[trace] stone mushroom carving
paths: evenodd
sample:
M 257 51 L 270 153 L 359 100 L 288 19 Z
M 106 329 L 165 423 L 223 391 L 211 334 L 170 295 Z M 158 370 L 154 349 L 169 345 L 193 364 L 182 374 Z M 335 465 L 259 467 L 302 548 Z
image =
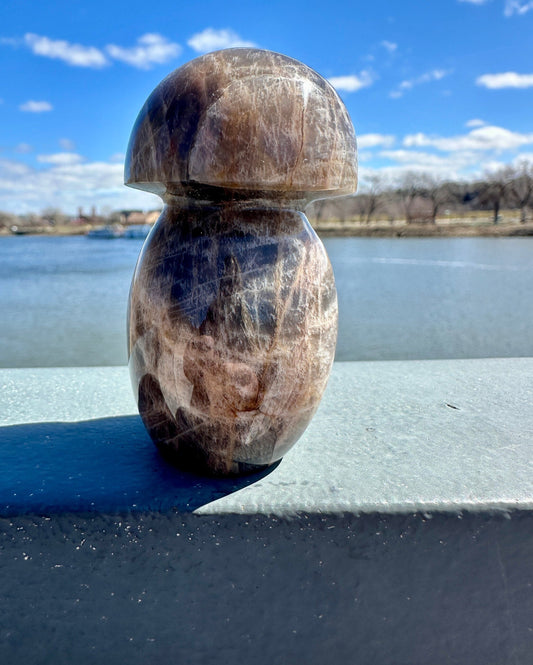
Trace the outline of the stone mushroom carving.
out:
M 357 181 L 356 141 L 349 115 L 334 89 L 312 69 L 284 55 L 257 49 L 242 48 L 219 51 L 197 58 L 171 73 L 151 94 L 138 116 L 128 147 L 124 181 L 130 186 L 159 194 L 166 206 L 142 248 L 131 286 L 128 317 L 128 351 L 132 381 L 143 423 L 161 452 L 184 469 L 223 475 L 254 471 L 278 461 L 303 432 L 320 402 L 333 362 L 337 328 L 337 300 L 332 270 L 323 246 L 302 212 L 311 200 L 355 192 Z

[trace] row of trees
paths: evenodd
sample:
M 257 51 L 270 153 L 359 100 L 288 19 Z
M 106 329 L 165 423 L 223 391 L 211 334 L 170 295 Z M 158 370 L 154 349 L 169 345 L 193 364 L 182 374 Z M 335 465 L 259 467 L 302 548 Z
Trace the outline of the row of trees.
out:
M 19 215 L 0 211 L 0 227 L 10 228 L 14 226 L 28 230 L 50 226 L 79 225 L 85 226 L 89 225 L 96 226 L 106 224 L 136 224 L 151 223 L 160 215 L 160 210 L 151 211 L 144 213 L 140 210 L 113 210 L 109 207 L 104 207 L 98 215 L 94 206 L 90 212 L 86 214 L 80 209 L 77 215 L 73 216 L 66 215 L 60 208 L 48 207 L 42 210 L 40 214 L 34 213 Z
M 366 178 L 357 195 L 345 199 L 317 201 L 308 212 L 318 222 L 329 217 L 342 220 L 355 219 L 368 224 L 374 220 L 385 220 L 392 221 L 403 219 L 407 224 L 425 222 L 436 224 L 437 217 L 444 212 L 457 216 L 466 216 L 470 212 L 476 210 L 490 211 L 494 224 L 498 223 L 502 208 L 518 210 L 521 223 L 527 223 L 529 215 L 533 214 L 533 162 L 523 161 L 515 166 L 509 166 L 488 174 L 482 179 L 470 182 L 460 181 L 449 181 L 421 172 L 407 172 L 400 179 L 393 183 L 384 176 L 377 173 Z
M 473 181 L 450 181 L 418 171 L 407 172 L 400 178 L 393 182 L 384 175 L 376 173 L 368 177 L 362 182 L 358 194 L 352 197 L 317 201 L 308 209 L 308 215 L 315 224 L 332 217 L 341 221 L 356 220 L 363 224 L 378 220 L 394 221 L 403 220 L 408 224 L 425 222 L 435 224 L 438 216 L 444 213 L 448 216 L 463 218 L 473 211 L 490 211 L 494 223 L 498 224 L 501 209 L 517 211 L 521 223 L 526 223 L 531 216 L 533 220 L 533 162 L 525 160 L 513 166 L 509 165 L 497 171 L 486 174 L 484 178 Z M 65 215 L 58 208 L 46 208 L 40 215 L 32 214 L 21 216 L 0 212 L 0 228 L 15 225 L 26 227 L 50 225 L 85 223 L 99 224 L 117 222 L 139 223 L 144 220 L 130 220 L 129 215 L 141 211 L 112 211 L 109 207 L 97 215 L 94 209 L 86 218 L 80 211 L 77 217 L 71 218 Z

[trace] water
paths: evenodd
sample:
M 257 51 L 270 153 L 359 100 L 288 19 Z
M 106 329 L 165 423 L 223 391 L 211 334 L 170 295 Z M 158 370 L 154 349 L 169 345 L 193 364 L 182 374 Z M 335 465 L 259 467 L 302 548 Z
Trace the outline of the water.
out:
M 356 238 L 333 238 L 325 241 L 335 272 L 339 297 L 339 331 L 337 359 L 344 360 L 533 356 L 533 238 L 460 238 L 456 239 Z M 0 237 L 0 367 L 120 365 L 126 363 L 126 308 L 130 280 L 142 240 L 90 240 L 84 237 L 37 237 Z
M 363 238 L 329 239 L 326 244 L 331 257 L 338 285 L 339 303 L 339 336 L 336 356 L 339 360 L 358 359 L 370 360 L 533 356 L 533 238 L 387 238 L 383 239 Z
M 129 283 L 142 241 L 128 240 L 93 240 L 83 236 L 69 237 L 38 237 L 0 237 L 0 367 L 117 365 L 127 363 L 125 325 Z

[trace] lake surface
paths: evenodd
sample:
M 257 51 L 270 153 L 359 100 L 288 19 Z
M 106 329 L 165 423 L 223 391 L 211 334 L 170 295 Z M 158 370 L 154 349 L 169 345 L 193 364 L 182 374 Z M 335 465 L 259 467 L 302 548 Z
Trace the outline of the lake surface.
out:
M 324 241 L 335 271 L 339 300 L 339 335 L 337 349 L 337 360 L 366 360 L 533 356 L 533 238 L 334 238 Z M 73 237 L 36 237 L 0 237 L 0 367 L 120 365 L 127 363 L 125 322 L 129 283 L 142 242 L 128 239 L 102 240 Z

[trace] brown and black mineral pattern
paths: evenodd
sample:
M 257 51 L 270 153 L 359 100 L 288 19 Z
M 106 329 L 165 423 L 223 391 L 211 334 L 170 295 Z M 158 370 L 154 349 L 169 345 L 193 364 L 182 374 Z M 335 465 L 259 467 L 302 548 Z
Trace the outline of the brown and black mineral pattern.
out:
M 332 87 L 308 67 L 281 55 L 255 49 L 230 49 L 198 58 L 169 75 L 156 89 L 142 109 L 131 137 L 126 163 L 126 184 L 160 194 L 167 205 L 142 249 L 131 286 L 128 319 L 128 346 L 132 379 L 142 420 L 161 453 L 185 469 L 224 475 L 251 471 L 278 461 L 304 431 L 320 401 L 333 363 L 337 326 L 337 300 L 332 270 L 324 248 L 302 212 L 309 200 L 355 191 L 357 170 L 355 136 L 347 112 Z

